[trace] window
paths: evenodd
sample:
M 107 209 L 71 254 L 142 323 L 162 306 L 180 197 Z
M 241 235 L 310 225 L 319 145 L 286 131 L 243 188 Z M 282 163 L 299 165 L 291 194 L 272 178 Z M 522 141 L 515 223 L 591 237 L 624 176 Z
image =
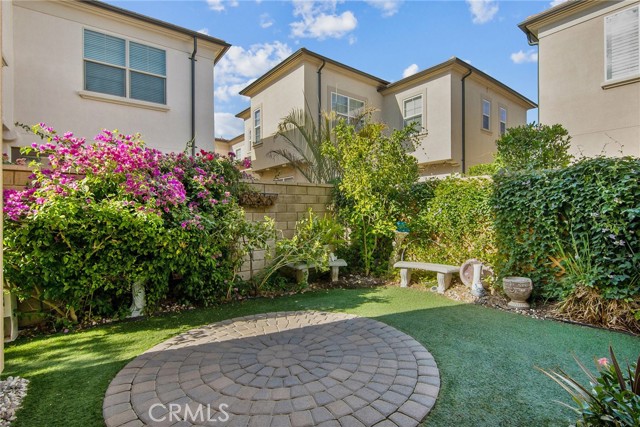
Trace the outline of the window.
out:
M 417 123 L 419 131 L 422 127 L 422 114 L 423 110 L 422 95 L 418 95 L 408 99 L 404 100 L 403 115 L 403 127 L 406 127 L 412 123 Z
M 503 107 L 499 107 L 500 119 L 500 135 L 504 135 L 506 133 L 507 125 L 507 109 Z
M 343 118 L 347 121 L 354 118 L 363 111 L 365 104 L 364 102 L 347 96 L 336 94 L 338 93 L 331 93 L 331 110 L 335 112 L 339 118 Z
M 482 99 L 482 129 L 486 130 L 490 130 L 491 107 L 491 102 L 485 99 Z
M 241 159 L 242 157 L 242 148 L 237 148 L 235 151 L 235 158 L 237 159 Z
M 283 182 L 281 183 L 288 182 L 293 182 L 293 176 L 286 176 L 284 177 L 277 177 L 272 180 L 275 182 Z
M 108 35 L 84 29 L 84 71 L 85 79 L 84 86 L 85 90 L 161 104 L 166 104 L 166 51 Z
M 262 110 L 258 109 L 254 111 L 254 135 L 255 137 L 254 144 L 259 144 L 261 141 L 261 111 Z
M 605 18 L 605 52 L 606 80 L 613 80 L 633 76 L 640 74 L 640 48 L 639 13 L 640 7 L 636 6 L 611 15 Z

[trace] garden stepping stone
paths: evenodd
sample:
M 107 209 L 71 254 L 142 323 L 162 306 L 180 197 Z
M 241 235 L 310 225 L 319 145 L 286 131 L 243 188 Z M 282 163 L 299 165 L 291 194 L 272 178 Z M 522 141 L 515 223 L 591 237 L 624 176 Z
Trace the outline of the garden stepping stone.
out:
M 227 320 L 188 331 L 150 349 L 126 365 L 111 382 L 103 403 L 103 413 L 107 427 L 119 427 L 127 425 L 168 426 L 172 425 L 201 426 L 259 425 L 264 426 L 302 426 L 309 425 L 410 427 L 419 425 L 435 404 L 440 384 L 439 372 L 432 356 L 422 345 L 404 333 L 376 320 L 344 314 L 313 311 L 297 311 L 262 314 Z

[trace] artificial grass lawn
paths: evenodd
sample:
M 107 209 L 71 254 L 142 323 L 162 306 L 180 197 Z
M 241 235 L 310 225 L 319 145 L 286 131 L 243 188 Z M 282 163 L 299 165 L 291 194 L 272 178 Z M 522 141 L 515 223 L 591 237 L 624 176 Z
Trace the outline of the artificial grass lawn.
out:
M 178 333 L 200 325 L 234 317 L 263 312 L 307 309 L 346 312 L 377 319 L 413 336 L 433 354 L 440 370 L 442 386 L 436 405 L 425 421 L 427 426 L 531 426 L 566 425 L 575 420 L 572 412 L 555 403 L 553 399 L 569 401 L 559 387 L 533 367 L 551 368 L 560 367 L 577 376 L 580 371 L 571 357 L 574 353 L 590 367 L 594 357 L 608 357 L 608 346 L 612 344 L 620 361 L 635 360 L 640 352 L 640 339 L 622 334 L 531 318 L 472 305 L 458 303 L 434 294 L 411 289 L 378 288 L 366 289 L 321 291 L 274 299 L 263 299 L 135 321 L 118 323 L 81 332 L 17 341 L 6 348 L 4 377 L 16 374 L 31 380 L 27 397 L 14 425 L 32 427 L 86 427 L 103 425 L 102 400 L 109 382 L 127 362 L 150 347 Z

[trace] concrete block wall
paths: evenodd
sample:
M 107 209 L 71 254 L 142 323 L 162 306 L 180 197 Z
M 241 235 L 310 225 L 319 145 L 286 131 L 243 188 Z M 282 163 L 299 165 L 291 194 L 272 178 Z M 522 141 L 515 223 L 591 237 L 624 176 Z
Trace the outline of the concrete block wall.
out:
M 33 174 L 32 169 L 26 166 L 22 166 L 9 164 L 4 164 L 2 174 L 3 172 L 3 189 L 11 189 L 22 190 L 30 182 L 29 177 Z
M 303 183 L 279 183 L 254 181 L 251 185 L 256 191 L 263 193 L 274 193 L 279 195 L 272 206 L 262 207 L 244 207 L 245 216 L 248 221 L 258 222 L 263 221 L 265 217 L 272 218 L 275 222 L 276 229 L 282 232 L 283 237 L 289 238 L 293 236 L 296 222 L 306 216 L 309 209 L 312 209 L 315 214 L 320 215 L 327 213 L 331 198 L 332 185 Z M 254 251 L 252 264 L 247 258 L 238 275 L 245 280 L 249 279 L 252 269 L 254 274 L 260 271 L 268 261 L 266 251 Z

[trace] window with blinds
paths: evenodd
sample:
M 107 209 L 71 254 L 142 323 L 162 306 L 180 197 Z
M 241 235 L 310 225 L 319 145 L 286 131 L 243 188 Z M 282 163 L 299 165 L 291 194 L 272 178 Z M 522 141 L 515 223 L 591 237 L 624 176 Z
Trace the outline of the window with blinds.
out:
M 161 104 L 166 104 L 166 51 L 159 49 L 86 29 L 84 29 L 84 90 L 102 93 Z
M 636 6 L 608 16 L 605 18 L 606 68 L 606 81 L 615 80 L 640 74 L 640 21 L 639 16 L 640 7 Z

